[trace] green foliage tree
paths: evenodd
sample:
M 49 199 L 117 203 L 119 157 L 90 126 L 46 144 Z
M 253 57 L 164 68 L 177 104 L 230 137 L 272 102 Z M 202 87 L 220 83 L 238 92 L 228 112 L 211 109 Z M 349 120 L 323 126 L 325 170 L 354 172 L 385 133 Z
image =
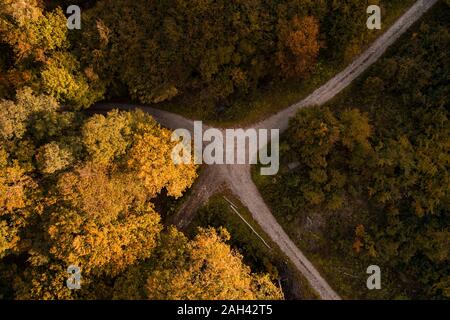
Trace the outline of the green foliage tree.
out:
M 344 205 L 345 193 L 350 192 L 349 188 L 354 184 L 357 176 L 363 177 L 357 165 L 365 162 L 371 153 L 371 146 L 369 140 L 372 130 L 367 116 L 356 109 L 345 110 L 336 116 L 326 107 L 316 107 L 301 110 L 290 122 L 290 127 L 287 134 L 288 138 L 289 150 L 295 155 L 295 159 L 299 160 L 300 168 L 288 178 L 287 188 L 296 194 L 300 194 L 301 204 L 308 206 L 324 205 L 329 209 L 339 209 Z M 346 170 L 352 173 L 348 175 L 341 173 Z M 309 179 L 301 179 L 302 175 Z
M 292 170 L 287 170 L 264 187 L 270 201 L 279 214 L 298 221 L 305 218 L 304 207 L 311 212 L 320 212 L 328 217 L 320 228 L 322 242 L 313 249 L 331 255 L 330 260 L 337 258 L 346 266 L 366 266 L 375 262 L 384 268 L 390 282 L 401 283 L 379 297 L 392 298 L 405 297 L 447 299 L 449 295 L 449 207 L 450 203 L 449 180 L 450 160 L 449 155 L 450 127 L 448 118 L 449 88 L 447 79 L 449 62 L 448 49 L 450 38 L 448 30 L 448 12 L 444 3 L 440 3 L 427 21 L 420 24 L 403 41 L 348 90 L 336 98 L 329 106 L 304 109 L 291 121 L 284 149 L 290 161 L 297 161 L 300 165 Z M 360 106 L 360 109 L 346 109 L 349 105 Z

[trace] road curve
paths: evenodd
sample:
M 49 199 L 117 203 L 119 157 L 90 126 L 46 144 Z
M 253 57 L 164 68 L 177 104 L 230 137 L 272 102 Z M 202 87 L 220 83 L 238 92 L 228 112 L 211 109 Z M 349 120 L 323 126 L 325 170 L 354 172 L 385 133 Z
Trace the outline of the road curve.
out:
M 182 228 L 186 227 L 192 219 L 196 209 L 218 190 L 221 186 L 225 185 L 240 199 L 241 203 L 247 207 L 255 220 L 269 236 L 291 260 L 323 300 L 340 300 L 339 295 L 333 290 L 280 226 L 265 203 L 252 179 L 249 165 L 213 165 L 207 167 L 193 188 L 191 194 L 181 207 L 174 220 L 174 224 Z M 391 45 L 413 24 L 439 0 L 419 0 L 361 55 L 345 69 L 334 77 L 303 100 L 281 111 L 266 119 L 248 127 L 253 128 L 279 129 L 283 131 L 287 129 L 290 118 L 294 116 L 299 109 L 308 106 L 324 104 L 344 89 L 383 55 L 387 48 Z M 112 103 L 101 103 L 96 105 L 91 109 L 95 112 L 103 112 L 116 108 L 129 110 L 139 108 L 150 114 L 162 125 L 172 129 L 183 128 L 193 131 L 193 121 L 176 114 L 150 107 L 130 104 Z

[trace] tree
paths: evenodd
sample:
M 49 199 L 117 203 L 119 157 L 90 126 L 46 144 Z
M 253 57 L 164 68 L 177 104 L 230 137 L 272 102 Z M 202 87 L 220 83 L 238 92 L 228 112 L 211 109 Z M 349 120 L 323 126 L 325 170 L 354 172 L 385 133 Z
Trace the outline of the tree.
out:
M 85 273 L 103 273 L 114 276 L 138 260 L 148 258 L 156 244 L 156 238 L 161 229 L 160 218 L 151 205 L 137 201 L 137 191 L 130 184 L 132 177 L 128 176 L 115 175 L 109 176 L 105 169 L 91 164 L 86 165 L 69 173 L 63 174 L 59 180 L 53 195 L 55 204 L 48 208 L 49 214 L 46 224 L 49 237 L 50 252 L 53 256 L 69 265 L 76 265 L 83 269 Z
M 53 98 L 42 95 L 35 95 L 31 89 L 27 87 L 18 91 L 17 94 L 16 101 L 4 100 L 0 102 L 1 106 L 0 111 L 0 122 L 1 136 L 4 142 L 22 139 L 28 129 L 27 127 L 32 116 L 39 113 L 46 111 L 50 113 L 58 109 L 57 103 Z
M 294 76 L 307 77 L 313 69 L 320 48 L 319 35 L 319 20 L 306 14 L 324 12 L 324 3 L 316 4 L 309 1 L 286 0 L 276 4 L 262 0 L 240 1 L 205 1 L 173 0 L 151 3 L 141 0 L 131 2 L 122 0 L 118 1 L 102 0 L 84 16 L 85 21 L 80 43 L 78 56 L 85 64 L 94 61 L 94 70 L 110 88 L 112 95 L 123 95 L 126 89 L 131 97 L 145 103 L 158 103 L 171 100 L 177 97 L 194 103 L 204 109 L 213 109 L 220 102 L 225 101 L 235 95 L 243 94 L 263 83 L 286 76 L 285 71 Z
M 299 207 L 321 212 L 329 218 L 320 231 L 323 242 L 317 250 L 331 252 L 331 259 L 351 253 L 354 257 L 353 265 L 368 265 L 375 261 L 385 269 L 392 282 L 401 284 L 401 290 L 395 285 L 384 297 L 436 298 L 443 299 L 448 298 L 449 248 L 450 235 L 447 231 L 449 223 L 449 168 L 448 143 L 450 135 L 448 120 L 448 86 L 445 77 L 448 72 L 448 47 L 450 38 L 448 31 L 448 12 L 442 2 L 433 12 L 432 22 L 419 24 L 417 28 L 421 32 L 413 32 L 401 42 L 396 50 L 381 60 L 348 90 L 333 100 L 329 106 L 333 111 L 325 107 L 302 110 L 291 122 L 284 148 L 291 160 L 293 153 L 299 166 L 283 173 L 264 187 L 272 204 L 290 223 L 294 216 L 299 221 L 306 214 L 295 209 Z M 350 105 L 361 106 L 357 109 L 344 110 Z
M 113 280 L 131 266 L 151 257 L 161 230 L 160 216 L 155 210 L 152 201 L 165 187 L 170 195 L 179 196 L 192 184 L 196 176 L 196 165 L 174 165 L 171 158 L 171 149 L 174 143 L 170 141 L 171 132 L 161 127 L 149 116 L 140 111 L 133 112 L 113 111 L 104 116 L 97 115 L 87 118 L 78 112 L 60 110 L 54 98 L 35 94 L 27 87 L 18 92 L 15 101 L 5 100 L 1 102 L 0 115 L 1 140 L 0 155 L 0 258 L 11 258 L 10 266 L 16 266 L 15 270 L 0 281 L 15 284 L 9 288 L 18 299 L 111 298 Z M 75 294 L 66 288 L 63 279 L 68 279 L 67 269 L 68 265 L 78 265 L 83 271 L 84 289 Z
M 132 112 L 132 125 L 135 129 L 134 142 L 127 155 L 126 163 L 128 170 L 132 170 L 136 172 L 149 196 L 153 197 L 157 195 L 161 189 L 165 188 L 169 195 L 177 198 L 181 196 L 183 191 L 191 186 L 196 177 L 196 165 L 192 164 L 174 164 L 172 157 L 172 151 L 177 143 L 171 141 L 171 133 L 169 130 L 162 128 L 149 116 L 140 111 Z
M 61 9 L 46 13 L 44 11 L 38 0 L 23 1 L 3 0 L 0 3 L 1 16 L 0 23 L 1 36 L 0 40 L 11 46 L 14 50 L 15 57 L 19 63 L 28 58 L 32 60 L 45 61 L 46 55 L 56 49 L 64 48 L 67 44 L 67 29 L 65 23 L 65 18 Z
M 317 208 L 332 210 L 343 208 L 348 195 L 362 192 L 359 187 L 362 181 L 366 179 L 367 174 L 361 166 L 374 160 L 372 146 L 370 140 L 373 134 L 372 127 L 369 122 L 368 115 L 356 109 L 349 109 L 334 113 L 327 107 L 303 108 L 290 122 L 287 138 L 286 152 L 290 153 L 291 160 L 300 163 L 297 168 L 282 178 L 284 193 L 292 195 L 286 199 L 283 195 L 284 202 L 283 207 L 288 214 L 297 214 L 298 207 Z M 280 197 L 280 191 L 273 190 L 274 198 Z
M 63 169 L 70 165 L 74 160 L 74 159 L 70 151 L 62 148 L 54 141 L 39 148 L 38 152 L 36 155 L 36 159 L 38 163 L 38 166 L 43 173 L 50 174 Z
M 357 109 L 349 109 L 344 111 L 339 114 L 340 126 L 340 140 L 343 146 L 347 148 L 350 151 L 354 151 L 356 147 L 360 146 L 364 148 L 371 148 L 369 140 L 373 133 L 372 127 L 369 123 L 368 115 L 366 113 L 362 113 Z
M 48 265 L 29 268 L 18 276 L 16 274 L 13 285 L 15 293 L 15 299 L 20 300 L 31 300 L 35 299 L 44 300 L 71 300 L 75 298 L 76 294 L 66 286 L 66 281 L 68 277 L 68 274 L 62 265 L 55 264 Z
M 159 248 L 155 268 L 150 272 L 146 286 L 148 299 L 173 299 L 177 300 L 188 299 L 281 299 L 281 293 L 265 275 L 252 274 L 247 266 L 242 263 L 242 256 L 227 245 L 225 241 L 229 240 L 229 235 L 226 230 L 200 229 L 198 233 L 193 240 L 189 241 L 180 233 L 171 228 L 168 235 L 171 239 L 165 243 L 171 245 L 171 249 Z
M 91 159 L 96 163 L 103 164 L 107 164 L 112 162 L 119 157 L 125 154 L 132 142 L 132 133 L 130 113 L 120 112 L 117 110 L 112 110 L 106 117 L 102 115 L 94 115 L 85 122 L 82 128 L 83 143 Z
M 310 108 L 300 110 L 294 118 L 290 122 L 288 136 L 290 146 L 297 155 L 308 167 L 326 167 L 327 163 L 326 157 L 338 141 L 339 137 L 339 122 L 328 108 Z
M 45 67 L 41 70 L 42 89 L 45 93 L 56 98 L 60 103 L 72 106 L 76 108 L 88 107 L 102 98 L 104 89 L 98 81 L 98 76 L 93 72 L 91 68 L 82 69 L 80 64 L 72 54 L 68 53 L 61 53 L 57 52 L 50 57 L 46 62 Z
M 0 91 L 5 92 L 8 98 L 12 98 L 15 91 L 25 86 L 31 86 L 40 92 L 49 94 L 57 98 L 58 102 L 73 106 L 77 108 L 87 107 L 103 96 L 104 88 L 98 77 L 88 65 L 82 66 L 68 50 L 70 46 L 64 13 L 59 7 L 51 11 L 45 11 L 40 1 L 36 0 L 26 1 L 0 0 L 0 44 L 6 49 L 1 51 L 5 57 L 4 62 L 12 61 L 1 66 L 5 73 L 0 82 L 4 87 Z
M 291 21 L 281 23 L 279 27 L 279 39 L 278 50 L 276 55 L 277 63 L 280 67 L 284 77 L 308 77 L 310 73 L 314 70 L 316 64 L 316 60 L 319 53 L 320 43 L 318 39 L 319 33 L 319 26 L 316 18 L 309 16 L 301 18 L 295 16 Z

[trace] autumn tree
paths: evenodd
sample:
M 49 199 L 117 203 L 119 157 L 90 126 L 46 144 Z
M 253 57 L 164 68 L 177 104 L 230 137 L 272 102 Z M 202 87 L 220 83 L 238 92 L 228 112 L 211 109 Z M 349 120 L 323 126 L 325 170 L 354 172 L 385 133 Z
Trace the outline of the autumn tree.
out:
M 277 62 L 282 72 L 284 77 L 306 77 L 314 70 L 320 47 L 320 43 L 318 38 L 319 34 L 319 27 L 317 19 L 311 16 L 301 17 L 296 16 L 290 21 L 281 23 L 279 27 L 279 41 L 278 50 L 276 56 Z
M 128 292 L 130 287 L 135 288 L 141 287 L 142 298 L 155 299 L 241 299 L 281 299 L 282 295 L 279 289 L 273 284 L 268 275 L 263 275 L 251 273 L 250 268 L 242 263 L 242 256 L 226 243 L 230 236 L 225 229 L 200 229 L 194 239 L 190 240 L 172 227 L 162 238 L 160 245 L 146 267 L 133 268 L 121 279 L 117 283 L 115 296 L 122 299 Z M 139 292 L 136 288 L 133 292 Z
M 107 164 L 113 162 L 121 156 L 125 155 L 132 142 L 132 134 L 130 113 L 122 112 L 113 109 L 107 116 L 97 114 L 86 120 L 82 128 L 83 143 L 89 156 L 93 162 L 101 164 Z
M 137 111 L 131 120 L 133 125 L 136 129 L 136 133 L 134 137 L 134 142 L 127 155 L 126 160 L 126 165 L 128 170 L 132 170 L 136 173 L 150 197 L 156 196 L 161 189 L 165 188 L 169 195 L 177 198 L 181 196 L 183 191 L 190 187 L 196 177 L 195 164 L 175 164 L 172 158 L 172 151 L 177 142 L 171 142 L 171 131 L 161 128 L 152 118 L 141 111 Z
M 159 126 L 152 118 L 141 111 L 127 112 L 115 110 L 106 115 L 96 115 L 89 118 L 78 112 L 61 110 L 53 97 L 34 94 L 28 87 L 18 92 L 15 101 L 5 100 L 1 101 L 0 116 L 1 140 L 0 157 L 0 258 L 18 257 L 23 263 L 9 265 L 17 270 L 1 281 L 9 282 L 16 298 L 27 299 L 95 298 L 108 297 L 112 294 L 111 281 L 130 266 L 149 258 L 156 245 L 162 227 L 160 216 L 155 210 L 152 202 L 165 187 L 169 195 L 179 197 L 193 182 L 196 176 L 196 165 L 174 165 L 171 158 L 171 150 L 175 143 L 170 140 L 171 132 Z M 76 294 L 69 292 L 62 280 L 67 278 L 68 265 L 78 265 L 83 271 L 85 288 Z
M 129 178 L 117 176 L 108 177 L 104 169 L 88 164 L 84 168 L 62 175 L 58 182 L 55 197 L 55 204 L 50 209 L 48 225 L 49 242 L 51 245 L 50 252 L 53 256 L 69 265 L 78 265 L 86 272 L 94 271 L 114 275 L 124 270 L 124 268 L 137 260 L 147 258 L 155 245 L 155 239 L 161 228 L 159 216 L 150 205 L 143 203 L 138 203 L 133 206 L 134 199 Z
M 59 7 L 51 11 L 46 11 L 41 1 L 35 0 L 28 1 L 0 0 L 0 44 L 5 48 L 2 52 L 5 64 L 1 66 L 2 72 L 0 82 L 3 86 L 0 90 L 7 97 L 12 98 L 16 90 L 26 86 L 30 86 L 42 92 L 57 98 L 58 102 L 73 106 L 77 108 L 87 107 L 102 97 L 104 89 L 96 74 L 92 70 L 89 65 L 81 66 L 73 54 L 69 52 L 70 45 L 65 15 Z
M 0 204 L 1 246 L 0 255 L 5 255 L 12 252 L 20 252 L 20 236 L 23 228 L 27 225 L 27 221 L 33 212 L 32 208 L 35 203 L 34 195 L 39 187 L 33 178 L 33 154 L 35 148 L 33 142 L 27 134 L 29 119 L 33 114 L 41 112 L 45 108 L 50 108 L 55 105 L 53 99 L 45 97 L 35 97 L 29 89 L 19 92 L 17 102 L 4 100 L 0 102 L 0 140 L 1 144 L 0 151 Z

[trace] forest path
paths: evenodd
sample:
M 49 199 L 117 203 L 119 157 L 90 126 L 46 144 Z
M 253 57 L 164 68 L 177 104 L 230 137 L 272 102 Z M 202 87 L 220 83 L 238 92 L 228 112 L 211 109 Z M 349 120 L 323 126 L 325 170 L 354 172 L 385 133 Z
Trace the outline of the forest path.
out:
M 330 286 L 284 231 L 272 214 L 252 180 L 251 175 L 250 165 L 211 165 L 206 167 L 192 189 L 190 195 L 182 205 L 172 222 L 182 229 L 189 224 L 198 208 L 223 186 L 227 186 L 250 212 L 255 220 L 267 234 L 291 260 L 323 300 L 339 300 L 339 296 Z M 386 50 L 391 45 L 415 23 L 426 12 L 439 0 L 419 0 L 363 53 L 341 72 L 301 101 L 281 111 L 266 119 L 248 127 L 257 129 L 261 128 L 287 130 L 289 119 L 295 115 L 298 110 L 306 106 L 321 105 L 333 98 L 381 57 Z M 139 108 L 150 114 L 162 125 L 172 129 L 185 128 L 193 132 L 193 121 L 176 114 L 150 107 L 131 104 L 109 103 L 103 103 L 92 107 L 95 112 L 105 111 L 116 108 L 129 110 Z

